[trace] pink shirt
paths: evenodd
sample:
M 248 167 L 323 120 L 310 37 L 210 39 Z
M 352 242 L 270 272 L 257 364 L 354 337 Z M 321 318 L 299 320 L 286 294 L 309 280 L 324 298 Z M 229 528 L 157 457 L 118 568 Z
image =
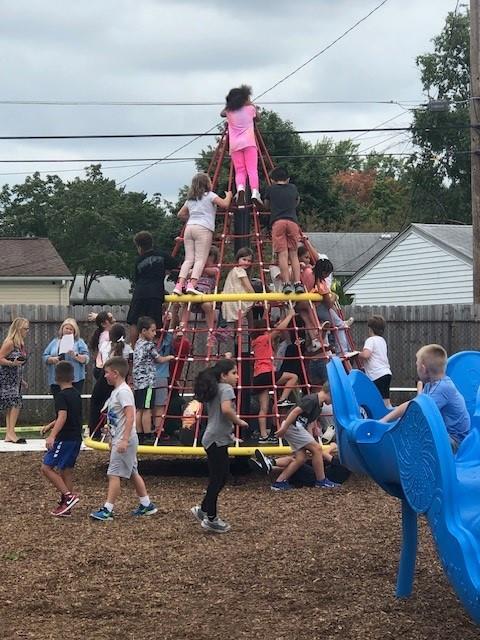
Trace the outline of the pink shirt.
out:
M 252 105 L 246 105 L 238 110 L 226 112 L 229 132 L 229 142 L 230 152 L 237 151 L 252 146 L 256 146 L 254 131 L 254 119 L 256 116 L 256 108 Z

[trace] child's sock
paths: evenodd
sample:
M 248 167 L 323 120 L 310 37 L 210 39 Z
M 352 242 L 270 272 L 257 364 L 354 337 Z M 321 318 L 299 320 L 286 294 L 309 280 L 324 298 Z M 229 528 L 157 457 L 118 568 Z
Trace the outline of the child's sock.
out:
M 111 512 L 113 511 L 114 505 L 112 503 L 106 502 L 105 501 L 104 506 L 109 512 Z
M 149 496 L 147 495 L 148 496 L 139 497 L 139 501 L 141 505 L 145 507 L 149 506 L 151 502 Z

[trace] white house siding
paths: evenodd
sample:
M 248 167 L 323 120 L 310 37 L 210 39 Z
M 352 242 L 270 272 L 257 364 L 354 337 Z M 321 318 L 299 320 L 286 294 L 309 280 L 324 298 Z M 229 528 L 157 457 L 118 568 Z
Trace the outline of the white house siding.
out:
M 450 303 L 473 303 L 472 266 L 425 239 L 412 232 L 357 280 L 345 289 L 349 293 L 355 295 L 354 303 L 358 305 L 417 305 Z
M 49 281 L 45 282 L 23 281 L 16 282 L 0 281 L 0 304 L 28 304 L 69 305 L 69 283 L 62 286 L 61 282 L 57 282 Z

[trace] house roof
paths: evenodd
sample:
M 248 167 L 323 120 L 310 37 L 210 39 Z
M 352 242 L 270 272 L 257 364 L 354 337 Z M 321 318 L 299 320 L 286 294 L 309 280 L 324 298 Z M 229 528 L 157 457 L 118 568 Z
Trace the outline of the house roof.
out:
M 132 285 L 129 279 L 119 277 L 112 275 L 107 275 L 103 276 L 99 276 L 92 284 L 89 291 L 87 300 L 88 304 L 123 304 L 130 303 L 132 295 L 131 291 Z M 83 304 L 83 298 L 84 286 L 83 275 L 77 275 L 71 290 L 70 300 L 71 304 Z M 171 292 L 174 287 L 174 282 L 166 278 L 164 284 L 166 294 Z
M 0 237 L 0 277 L 5 278 L 27 277 L 40 278 L 71 278 L 72 274 L 48 238 L 32 238 Z
M 396 232 L 344 232 L 307 232 L 309 239 L 319 253 L 326 254 L 333 264 L 335 275 L 352 275 L 360 269 L 388 245 L 397 234 Z
M 130 302 L 131 296 L 131 284 L 130 280 L 110 275 L 100 276 L 91 285 L 88 295 L 88 304 L 120 304 Z M 70 299 L 71 304 L 83 304 L 83 296 L 84 288 L 83 275 L 78 275 L 75 279 L 71 292 Z
M 473 244 L 472 225 L 462 225 L 424 224 L 412 223 L 411 228 L 421 235 L 450 252 L 455 254 L 467 261 L 473 263 Z
M 388 244 L 361 267 L 346 284 L 349 288 L 385 256 L 389 253 L 408 236 L 413 233 L 434 244 L 471 265 L 473 262 L 473 238 L 471 225 L 422 224 L 418 223 L 412 223 L 402 232 L 398 234 L 394 234 Z

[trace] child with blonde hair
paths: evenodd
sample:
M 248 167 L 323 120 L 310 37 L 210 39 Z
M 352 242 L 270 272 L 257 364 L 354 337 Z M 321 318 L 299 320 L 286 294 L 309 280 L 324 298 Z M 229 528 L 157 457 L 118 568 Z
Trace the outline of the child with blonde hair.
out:
M 22 438 L 17 438 L 15 428 L 22 404 L 22 398 L 21 389 L 27 385 L 23 379 L 22 370 L 27 358 L 25 346 L 25 339 L 29 330 L 29 320 L 20 317 L 13 320 L 10 326 L 6 337 L 0 349 L 0 411 L 5 411 L 6 417 L 6 426 L 5 441 L 17 444 L 25 444 L 26 440 Z
M 423 347 L 416 353 L 416 364 L 418 377 L 423 384 L 423 394 L 430 396 L 437 406 L 443 418 L 453 453 L 457 451 L 458 447 L 470 431 L 471 423 L 464 399 L 455 386 L 452 380 L 445 374 L 447 362 L 447 353 L 441 345 L 431 344 Z M 381 422 L 392 422 L 404 415 L 410 402 L 406 402 L 394 409 L 381 419 Z
M 135 403 L 133 393 L 125 381 L 128 370 L 128 362 L 121 357 L 115 356 L 106 361 L 104 368 L 106 381 L 114 388 L 107 404 L 107 423 L 109 431 L 110 447 L 110 459 L 107 471 L 108 483 L 108 491 L 106 500 L 103 506 L 90 514 L 91 518 L 100 521 L 108 521 L 113 519 L 113 509 L 121 491 L 121 478 L 132 480 L 139 502 L 132 515 L 138 517 L 154 515 L 158 511 L 156 507 L 151 501 L 143 479 L 138 470 L 137 456 L 138 438 L 135 428 Z
M 177 295 L 181 295 L 186 284 L 186 294 L 200 294 L 196 287 L 198 281 L 204 269 L 212 243 L 215 226 L 216 205 L 227 209 L 232 199 L 232 193 L 229 191 L 225 193 L 225 198 L 220 197 L 212 191 L 212 184 L 208 175 L 204 173 L 197 173 L 193 178 L 190 188 L 187 194 L 187 200 L 178 213 L 178 217 L 186 222 L 184 237 L 185 258 L 180 270 L 179 276 L 173 292 Z M 191 269 L 190 279 L 186 282 Z

